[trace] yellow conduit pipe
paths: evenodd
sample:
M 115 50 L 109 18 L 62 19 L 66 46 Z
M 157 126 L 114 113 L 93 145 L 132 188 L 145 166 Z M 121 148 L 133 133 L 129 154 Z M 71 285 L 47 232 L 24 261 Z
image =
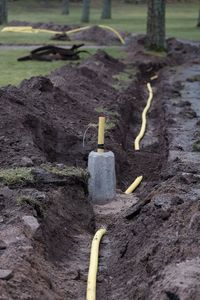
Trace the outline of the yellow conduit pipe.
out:
M 98 264 L 99 248 L 100 242 L 102 238 L 105 234 L 106 233 L 106 229 L 99 229 L 96 233 L 93 239 L 91 247 L 90 262 L 88 276 L 87 285 L 86 300 L 96 300 L 96 280 L 97 278 Z
M 147 88 L 149 92 L 149 96 L 147 102 L 147 103 L 142 113 L 142 125 L 139 133 L 135 140 L 134 146 L 135 144 L 135 150 L 139 150 L 140 148 L 140 142 L 144 135 L 146 128 L 146 122 L 147 124 L 146 116 L 149 109 L 150 108 L 153 97 L 153 93 L 150 83 L 147 83 Z
M 144 135 L 146 128 L 146 116 L 149 109 L 150 108 L 153 97 L 153 92 L 150 83 L 147 83 L 147 88 L 149 92 L 149 94 L 148 98 L 147 103 L 142 113 L 142 125 L 139 133 L 135 140 L 135 150 L 139 150 L 140 148 L 139 144 Z M 135 179 L 135 180 L 128 188 L 125 192 L 125 194 L 130 194 L 138 187 L 141 182 L 143 178 L 143 176 L 140 176 Z M 156 75 L 155 78 L 157 78 Z
M 3 32 L 13 32 L 32 33 L 43 33 L 41 32 L 47 33 L 51 33 L 55 34 L 56 33 L 61 34 L 64 32 L 60 31 L 56 31 L 44 29 L 37 29 L 33 28 L 30 26 L 15 26 L 11 27 L 6 27 L 1 30 Z M 98 25 L 99 27 L 112 31 L 119 39 L 122 44 L 125 44 L 125 42 L 123 38 L 119 32 L 113 28 L 109 26 L 105 25 Z M 92 26 L 85 26 L 83 27 L 74 29 L 66 31 L 66 34 L 71 34 L 89 29 Z
M 111 31 L 114 33 L 115 33 L 115 34 L 119 39 L 120 41 L 124 46 L 125 42 L 123 38 L 119 32 L 113 28 L 109 26 L 105 25 L 98 25 L 99 27 L 110 30 Z
M 82 31 L 89 29 L 91 26 L 85 26 L 83 27 L 74 29 L 66 31 L 66 34 L 70 34 Z
M 129 187 L 125 192 L 125 194 L 130 194 L 138 187 L 141 182 L 143 178 L 143 176 L 140 176 L 135 179 L 135 180 Z
M 98 135 L 98 143 L 97 152 L 100 153 L 104 153 L 104 142 L 105 126 L 105 117 L 99 117 Z

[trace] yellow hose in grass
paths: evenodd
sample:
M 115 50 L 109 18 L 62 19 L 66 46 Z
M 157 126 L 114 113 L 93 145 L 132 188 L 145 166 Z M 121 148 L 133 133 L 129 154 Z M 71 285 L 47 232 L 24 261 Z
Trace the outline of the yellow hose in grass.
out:
M 38 29 L 34 28 L 31 26 L 9 26 L 11 27 L 6 27 L 1 30 L 3 32 L 12 32 L 17 33 L 15 32 L 28 33 L 44 33 L 61 34 L 64 32 L 60 31 L 56 31 L 45 29 Z M 111 27 L 106 25 L 97 25 L 101 28 L 103 28 L 113 32 L 124 46 L 125 42 L 122 36 L 118 31 Z M 87 25 L 89 26 L 86 26 L 74 29 L 69 30 L 65 32 L 65 33 L 69 35 L 75 33 L 86 30 L 92 27 L 93 26 Z

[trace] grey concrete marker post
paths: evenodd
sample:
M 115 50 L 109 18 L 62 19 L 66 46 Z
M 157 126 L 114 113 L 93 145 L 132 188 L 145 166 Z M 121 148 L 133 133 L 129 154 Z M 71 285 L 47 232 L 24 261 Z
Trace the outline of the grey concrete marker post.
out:
M 89 195 L 93 202 L 98 203 L 104 203 L 108 200 L 115 198 L 116 192 L 116 185 L 115 162 L 115 158 L 113 152 L 109 151 L 109 152 L 100 153 L 92 151 L 89 155 L 88 164 L 88 170 L 90 175 L 88 188 L 89 190 Z

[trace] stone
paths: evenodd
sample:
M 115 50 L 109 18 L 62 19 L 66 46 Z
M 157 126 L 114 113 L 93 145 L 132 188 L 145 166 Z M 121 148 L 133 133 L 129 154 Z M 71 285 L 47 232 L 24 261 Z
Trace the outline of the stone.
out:
M 0 250 L 5 250 L 7 248 L 7 244 L 2 240 L 0 240 Z
M 40 226 L 37 220 L 34 216 L 26 215 L 28 216 L 23 216 L 22 219 L 24 223 L 25 227 L 24 229 L 25 233 L 27 236 L 27 237 L 31 238 L 35 233 L 39 227 Z
M 109 151 L 109 152 L 100 153 L 92 151 L 89 155 L 88 164 L 88 171 L 90 175 L 89 181 L 88 184 L 89 196 L 92 200 L 93 202 L 98 203 L 103 203 L 116 197 L 116 185 L 115 162 L 115 158 L 113 152 Z
M 4 280 L 8 280 L 13 277 L 13 271 L 8 269 L 0 269 L 0 279 Z
M 29 167 L 33 166 L 33 162 L 32 159 L 31 159 L 28 157 L 25 156 L 21 158 L 21 165 L 24 167 Z
M 193 214 L 190 220 L 189 225 L 188 227 L 190 227 L 188 228 L 197 232 L 199 232 L 200 228 L 200 213 L 197 212 Z

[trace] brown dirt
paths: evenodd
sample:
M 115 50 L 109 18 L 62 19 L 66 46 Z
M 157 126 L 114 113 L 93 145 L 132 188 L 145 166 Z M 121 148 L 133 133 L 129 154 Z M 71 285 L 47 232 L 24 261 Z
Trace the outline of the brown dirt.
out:
M 108 232 L 102 244 L 97 292 L 97 299 L 130 299 L 159 300 L 175 299 L 187 300 L 199 299 L 200 293 L 199 278 L 200 274 L 199 253 L 199 202 L 200 198 L 199 183 L 200 162 L 198 152 L 193 152 L 193 144 L 198 138 L 200 113 L 198 90 L 199 84 L 198 80 L 191 80 L 199 71 L 198 48 L 188 45 L 182 58 L 176 60 L 176 50 L 172 50 L 166 57 L 159 58 L 145 52 L 140 43 L 136 43 L 135 54 L 129 45 L 129 58 L 122 63 L 100 51 L 80 65 L 74 66 L 66 66 L 50 74 L 48 78 L 36 77 L 24 81 L 17 87 L 8 86 L 0 89 L 0 136 L 2 144 L 0 155 L 1 167 L 23 166 L 25 161 L 37 168 L 41 168 L 43 163 L 50 163 L 59 168 L 64 164 L 86 168 L 88 153 L 96 147 L 96 129 L 92 128 L 87 132 L 85 149 L 82 145 L 83 134 L 89 123 L 96 123 L 98 115 L 104 113 L 112 125 L 106 134 L 106 148 L 115 151 L 118 186 L 122 191 L 139 175 L 144 175 L 144 181 L 133 195 L 126 196 L 119 190 L 116 200 L 101 206 L 93 206 L 87 199 L 85 182 L 76 177 L 63 182 L 60 177 L 53 181 L 48 180 L 21 186 L 2 186 L 0 191 L 1 227 L 0 240 L 7 242 L 7 248 L 1 250 L 1 268 L 13 270 L 13 277 L 8 280 L 0 280 L 1 294 L 0 299 L 85 299 L 85 293 L 91 238 L 96 228 L 106 225 Z M 148 117 L 148 128 L 139 152 L 133 151 L 133 141 L 140 128 L 141 114 L 147 98 L 146 83 L 154 73 L 159 75 L 158 79 L 153 81 L 154 99 Z M 137 74 L 127 89 L 116 88 L 115 84 L 119 81 L 115 76 L 120 72 L 129 72 L 132 67 L 137 68 Z M 36 232 L 30 235 L 23 221 L 23 215 L 35 216 L 40 225 Z M 22 195 L 29 195 L 38 201 L 31 204 L 16 205 L 16 200 Z M 137 211 L 138 203 L 147 203 Z M 173 49 L 178 47 L 173 40 Z

